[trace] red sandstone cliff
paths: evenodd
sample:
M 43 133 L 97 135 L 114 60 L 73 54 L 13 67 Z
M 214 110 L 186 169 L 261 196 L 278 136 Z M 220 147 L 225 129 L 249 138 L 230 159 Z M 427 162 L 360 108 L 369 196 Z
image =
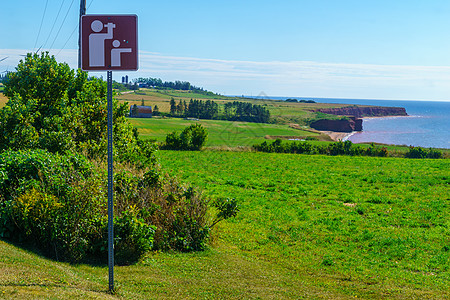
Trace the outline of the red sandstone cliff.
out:
M 345 116 L 349 116 L 349 119 L 334 120 L 328 119 L 324 119 L 312 122 L 310 126 L 317 130 L 343 132 L 362 131 L 362 121 L 361 117 L 372 117 L 395 116 L 407 116 L 405 108 L 399 107 L 362 106 L 347 106 L 349 107 L 317 109 L 316 111 L 328 114 Z
M 391 107 L 369 106 L 365 107 L 357 106 L 348 106 L 350 107 L 334 108 L 330 108 L 318 109 L 317 111 L 328 114 L 337 115 L 349 116 L 353 116 L 357 118 L 366 117 L 371 117 L 394 116 L 407 116 L 405 108 L 399 107 Z
M 358 118 L 349 117 L 351 118 L 338 120 L 322 119 L 311 123 L 309 126 L 317 130 L 343 132 L 362 131 L 362 119 L 356 119 Z

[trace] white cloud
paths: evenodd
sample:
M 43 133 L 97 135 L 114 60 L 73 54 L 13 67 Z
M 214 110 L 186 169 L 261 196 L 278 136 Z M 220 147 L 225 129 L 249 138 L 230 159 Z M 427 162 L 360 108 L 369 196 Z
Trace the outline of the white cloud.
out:
M 157 53 L 140 51 L 140 69 L 136 72 L 115 72 L 114 78 L 118 80 L 126 73 L 130 78 L 141 77 L 159 77 L 165 80 L 186 80 L 194 84 L 219 93 L 256 95 L 263 91 L 270 96 L 294 96 L 317 97 L 392 99 L 419 100 L 450 100 L 450 67 L 353 64 L 329 63 L 306 61 L 299 61 L 283 62 L 279 61 L 265 62 L 209 59 L 169 56 Z M 26 50 L 14 50 L 0 49 L 0 59 L 6 55 L 10 58 L 0 63 L 0 72 L 8 66 L 12 69 Z M 58 61 L 65 61 L 72 67 L 76 67 L 77 50 L 56 50 L 52 53 L 57 55 Z M 93 73 L 97 75 L 105 75 L 102 73 Z

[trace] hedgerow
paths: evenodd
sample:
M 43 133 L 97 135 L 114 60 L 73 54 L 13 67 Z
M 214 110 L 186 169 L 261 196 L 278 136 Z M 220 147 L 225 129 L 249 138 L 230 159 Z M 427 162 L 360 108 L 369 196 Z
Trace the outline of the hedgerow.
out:
M 271 143 L 264 142 L 260 144 L 253 145 L 253 149 L 260 152 L 279 153 L 309 154 L 338 155 L 361 156 L 367 156 L 386 157 L 390 154 L 385 146 L 379 147 L 372 143 L 369 147 L 365 148 L 355 145 L 350 141 L 340 141 L 323 145 L 314 145 L 308 142 L 284 142 L 280 139 L 277 139 Z M 421 147 L 415 147 L 411 146 L 407 153 L 400 155 L 409 158 L 425 158 L 438 159 L 444 157 L 442 153 L 438 150 L 430 148 L 428 150 Z
M 8 150 L 0 154 L 0 237 L 22 242 L 26 241 L 40 248 L 45 254 L 58 259 L 75 262 L 87 259 L 105 259 L 107 246 L 107 209 L 106 164 L 101 161 L 91 162 L 81 155 L 67 155 L 53 154 L 45 150 L 15 151 Z M 156 164 L 147 169 L 139 168 L 132 164 L 118 164 L 115 178 L 115 245 L 117 262 L 121 264 L 131 263 L 139 259 L 142 254 L 151 249 L 190 251 L 204 250 L 212 224 L 208 223 L 208 200 L 193 187 L 180 184 L 177 180 L 162 172 Z M 216 219 L 223 219 L 234 216 L 237 206 L 235 202 L 231 207 L 224 207 Z
M 313 154 L 336 155 L 365 156 L 373 156 L 384 157 L 388 156 L 388 150 L 384 147 L 377 147 L 373 145 L 367 148 L 363 148 L 359 146 L 355 146 L 351 141 L 346 141 L 344 142 L 340 141 L 333 143 L 329 143 L 325 145 L 316 145 L 306 142 L 293 142 L 283 143 L 281 139 L 277 139 L 271 143 L 264 142 L 253 146 L 254 150 L 262 152 L 277 153 Z
M 412 147 L 409 147 L 408 151 L 405 155 L 405 157 L 410 158 L 431 158 L 435 159 L 442 158 L 443 156 L 442 152 L 439 151 L 431 148 L 427 149 L 420 147 L 416 147 L 410 146 Z

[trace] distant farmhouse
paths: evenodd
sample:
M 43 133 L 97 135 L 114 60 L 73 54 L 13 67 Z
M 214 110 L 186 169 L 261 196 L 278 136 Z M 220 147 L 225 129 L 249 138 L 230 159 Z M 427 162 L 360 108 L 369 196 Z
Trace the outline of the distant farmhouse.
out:
M 130 107 L 129 117 L 136 118 L 151 118 L 152 116 L 152 107 L 150 106 L 138 106 L 135 104 L 131 106 Z

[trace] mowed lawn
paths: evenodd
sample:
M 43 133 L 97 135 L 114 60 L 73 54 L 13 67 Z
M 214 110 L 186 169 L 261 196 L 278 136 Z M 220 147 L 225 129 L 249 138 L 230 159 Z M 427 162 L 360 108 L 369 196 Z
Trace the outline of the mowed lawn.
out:
M 203 120 L 197 121 L 178 118 L 166 118 L 168 119 L 154 118 L 147 119 L 139 118 L 129 118 L 130 122 L 138 129 L 140 136 L 146 139 L 155 139 L 158 141 L 164 141 L 167 134 L 173 131 L 180 133 L 186 127 L 192 124 L 199 123 L 206 127 L 208 131 L 208 140 L 206 146 L 211 147 L 223 146 L 224 147 L 251 146 L 254 144 L 264 141 L 267 135 L 274 136 L 287 136 L 300 138 L 304 138 L 310 136 L 320 136 L 317 133 L 301 130 L 291 128 L 287 125 L 266 124 L 243 122 L 235 122 L 215 120 Z

